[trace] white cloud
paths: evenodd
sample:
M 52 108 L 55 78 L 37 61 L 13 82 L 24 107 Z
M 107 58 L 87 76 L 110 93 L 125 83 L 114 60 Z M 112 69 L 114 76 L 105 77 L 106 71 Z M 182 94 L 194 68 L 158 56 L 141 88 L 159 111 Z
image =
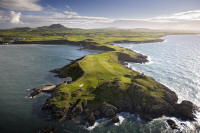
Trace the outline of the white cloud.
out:
M 25 11 L 41 11 L 43 8 L 39 5 L 36 3 L 40 0 L 0 0 L 0 7 L 3 8 L 12 10 Z
M 8 27 L 5 22 L 9 22 L 10 24 L 14 24 L 18 23 L 17 27 L 18 26 L 22 26 L 35 27 L 53 24 L 58 23 L 65 25 L 66 27 L 81 28 L 103 28 L 108 27 L 129 28 L 150 28 L 154 29 L 183 30 L 196 30 L 200 31 L 200 10 L 191 11 L 176 13 L 171 15 L 154 17 L 150 18 L 138 19 L 113 19 L 102 17 L 98 17 L 82 16 L 78 14 L 78 13 L 71 10 L 64 11 L 59 13 L 57 9 L 56 11 L 52 10 L 54 11 L 42 12 L 44 14 L 38 15 L 27 15 L 19 13 L 14 12 L 12 17 L 7 15 L 7 17 L 5 11 L 1 13 L 1 10 L 0 13 L 0 28 L 5 28 L 5 25 Z M 15 26 L 17 25 L 11 25 L 12 26 L 10 27 Z M 3 22 L 4 24 L 2 27 Z
M 78 14 L 78 13 L 71 11 L 65 11 L 63 12 L 67 15 L 77 16 Z
M 175 21 L 179 21 L 181 20 L 185 21 L 200 20 L 200 10 L 196 10 L 192 11 L 189 11 L 177 13 L 167 16 L 162 16 L 153 18 L 150 20 L 156 20 L 169 21 L 167 22 L 173 21 L 171 22 Z
M 52 6 L 48 4 L 47 5 L 47 9 L 48 9 L 52 11 L 57 11 L 57 9 Z
M 78 13 L 69 11 L 65 11 L 63 12 L 49 12 L 49 15 L 45 14 L 45 16 L 43 16 L 27 15 L 23 16 L 23 21 L 27 26 L 30 25 L 35 26 L 33 27 L 44 25 L 48 25 L 58 23 L 62 24 L 68 27 L 88 28 L 89 28 L 93 25 L 96 25 L 98 23 L 109 23 L 113 21 L 114 20 L 106 18 L 100 17 L 96 17 L 80 16 Z
M 8 12 L 1 10 L 0 11 L 0 28 L 10 28 L 19 26 L 23 26 L 24 23 L 21 21 L 22 14 L 19 12 L 12 11 Z
M 19 11 L 18 13 L 14 11 L 11 11 L 10 14 L 10 23 L 14 24 L 23 23 L 20 21 L 21 15 L 21 13 Z
M 147 28 L 160 29 L 179 30 L 191 30 L 200 31 L 200 10 L 192 10 L 194 11 L 190 11 L 175 13 L 171 15 L 161 16 L 149 18 L 141 19 L 119 19 L 114 21 L 113 26 L 115 26 L 121 28 Z
M 185 12 L 177 13 L 172 16 L 172 18 L 176 19 L 191 20 L 200 20 L 200 10 L 196 10 L 192 11 L 189 11 Z

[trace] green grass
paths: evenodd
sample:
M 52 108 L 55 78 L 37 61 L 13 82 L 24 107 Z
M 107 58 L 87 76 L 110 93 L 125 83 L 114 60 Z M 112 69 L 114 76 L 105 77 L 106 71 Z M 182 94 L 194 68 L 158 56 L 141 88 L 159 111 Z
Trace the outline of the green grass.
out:
M 80 29 L 66 28 L 60 27 L 44 26 L 42 27 L 34 28 L 30 28 L 24 27 L 26 28 L 20 28 L 4 30 L 0 30 L 0 37 L 6 38 L 7 37 L 11 38 L 11 40 L 15 38 L 26 38 L 26 42 L 25 40 L 24 43 L 33 41 L 42 41 L 61 40 L 66 39 L 66 40 L 75 42 L 86 41 L 86 42 L 90 41 L 95 42 L 100 44 L 104 44 L 111 43 L 117 41 L 127 41 L 134 42 L 151 41 L 156 40 L 160 37 L 170 33 L 168 33 L 155 31 L 143 30 L 140 33 L 136 30 L 113 29 L 96 29 L 86 30 Z M 6 40 L 4 40 L 8 42 L 10 41 Z
M 81 42 L 85 42 L 92 45 L 100 46 L 104 46 L 113 49 L 113 51 L 105 52 L 99 54 L 93 55 L 86 55 L 83 59 L 76 61 L 71 64 L 59 69 L 61 73 L 65 76 L 70 76 L 73 78 L 73 82 L 67 85 L 63 84 L 59 85 L 55 90 L 49 102 L 50 105 L 59 109 L 65 109 L 69 108 L 70 104 L 75 103 L 79 98 L 82 102 L 87 101 L 90 108 L 96 108 L 102 104 L 103 102 L 107 102 L 113 104 L 121 99 L 126 99 L 126 100 L 136 104 L 145 103 L 151 102 L 151 97 L 156 98 L 161 101 L 164 94 L 164 90 L 160 86 L 158 82 L 147 76 L 141 76 L 140 73 L 131 70 L 122 65 L 119 59 L 119 53 L 125 54 L 133 59 L 137 58 L 138 54 L 130 50 L 116 46 L 112 45 L 112 43 L 117 42 L 133 42 L 140 43 L 138 42 L 160 41 L 159 37 L 169 34 L 164 32 L 154 32 L 150 30 L 147 31 L 143 30 L 132 30 L 110 29 L 83 30 L 79 29 L 70 29 L 68 28 L 64 29 L 59 27 L 54 29 L 47 27 L 43 27 L 39 28 L 10 30 L 4 30 L 0 31 L 0 37 L 6 38 L 20 37 L 24 37 L 27 39 L 24 43 L 28 42 L 41 41 L 62 40 L 62 39 L 79 44 Z M 135 85 L 137 89 L 133 89 Z M 103 84 L 108 83 L 105 85 Z
M 144 93 L 147 95 L 161 99 L 163 95 L 163 90 L 160 88 L 158 88 L 158 83 L 150 77 L 145 76 L 141 78 L 139 73 L 131 70 L 120 64 L 116 53 L 120 51 L 110 51 L 112 52 L 107 52 L 95 55 L 89 55 L 78 61 L 74 64 L 79 64 L 80 68 L 83 70 L 84 74 L 77 79 L 72 83 L 67 85 L 62 85 L 57 88 L 55 93 L 53 97 L 50 102 L 54 106 L 58 108 L 64 108 L 68 107 L 70 103 L 74 103 L 77 99 L 81 99 L 81 101 L 88 101 L 91 108 L 95 108 L 99 106 L 104 102 L 114 103 L 118 98 L 123 96 L 125 97 L 129 97 L 128 90 L 131 84 L 135 84 L 140 86 L 140 92 Z M 116 80 L 117 78 L 119 81 L 120 87 L 123 91 L 119 93 L 115 87 L 111 84 L 110 87 L 101 89 L 100 90 L 96 89 L 104 83 L 107 82 Z M 72 72 L 72 71 L 77 72 L 77 69 L 71 69 L 72 65 L 68 65 L 64 70 Z M 76 95 L 72 96 L 73 93 L 76 93 Z M 65 97 L 67 98 L 62 98 Z
M 75 42 L 84 41 L 88 39 L 86 36 L 82 35 L 68 35 L 64 37 L 67 39 L 67 40 Z

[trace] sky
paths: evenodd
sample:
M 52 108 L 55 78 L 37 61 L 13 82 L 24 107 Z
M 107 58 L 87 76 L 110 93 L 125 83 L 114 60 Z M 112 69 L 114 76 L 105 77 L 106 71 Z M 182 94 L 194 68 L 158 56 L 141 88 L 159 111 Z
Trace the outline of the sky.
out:
M 104 28 L 108 27 L 125 28 L 142 28 L 161 29 L 184 30 L 191 30 L 200 31 L 200 0 L 0 0 L 0 29 L 10 28 L 17 27 L 34 27 L 43 26 L 60 23 L 67 27 L 76 28 Z

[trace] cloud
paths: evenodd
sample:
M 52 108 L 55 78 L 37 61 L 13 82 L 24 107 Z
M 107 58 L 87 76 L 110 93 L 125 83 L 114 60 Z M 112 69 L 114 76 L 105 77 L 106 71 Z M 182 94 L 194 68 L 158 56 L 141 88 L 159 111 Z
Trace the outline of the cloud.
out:
M 165 20 L 169 22 L 170 21 L 182 21 L 180 20 L 187 21 L 191 21 L 200 20 L 200 10 L 192 10 L 194 11 L 189 11 L 176 13 L 169 16 L 162 16 L 153 18 L 150 20 L 161 20 L 165 21 Z
M 200 10 L 193 10 L 191 11 L 182 12 L 171 14 L 171 15 L 152 17 L 153 18 L 135 19 L 120 19 L 114 20 L 114 22 L 112 24 L 113 26 L 121 28 L 146 28 L 159 29 L 178 30 L 189 30 L 200 31 Z
M 3 8 L 11 10 L 24 11 L 41 11 L 43 8 L 39 5 L 36 3 L 40 0 L 0 0 L 0 7 Z
M 17 12 L 13 11 L 8 12 L 1 10 L 0 11 L 0 28 L 10 28 L 19 26 L 23 26 L 24 24 L 21 20 L 22 14 L 21 12 Z
M 10 23 L 15 24 L 21 23 L 20 19 L 21 17 L 21 13 L 19 11 L 18 13 L 14 11 L 11 11 L 10 14 Z
M 195 11 L 190 11 L 177 13 L 173 15 L 170 17 L 169 18 L 177 19 L 182 20 L 180 19 L 185 20 L 200 20 L 200 10 L 193 10 Z
M 78 13 L 71 11 L 65 11 L 63 12 L 67 15 L 75 16 L 78 16 Z
M 18 26 L 22 26 L 35 27 L 53 24 L 58 23 L 65 25 L 66 27 L 81 28 L 104 28 L 108 27 L 127 28 L 146 28 L 157 29 L 178 30 L 193 30 L 200 31 L 200 10 L 189 11 L 185 12 L 175 13 L 170 15 L 153 17 L 152 18 L 134 19 L 113 19 L 102 17 L 81 16 L 80 14 L 71 10 L 68 10 L 60 12 L 57 10 L 50 10 L 52 11 L 41 12 L 40 16 L 36 14 L 35 15 L 16 13 L 18 12 L 13 12 L 11 16 L 6 15 L 5 11 L 0 12 L 0 28 L 13 27 L 18 23 L 17 27 Z M 11 24 L 13 25 L 8 25 L 7 23 Z
M 114 20 L 102 17 L 96 17 L 80 16 L 78 13 L 70 11 L 64 11 L 62 12 L 50 12 L 47 14 L 41 16 L 31 15 L 24 15 L 22 19 L 22 20 L 26 26 L 30 25 L 36 27 L 36 26 L 47 25 L 58 23 L 62 24 L 68 27 L 86 28 L 91 28 L 92 25 L 94 28 L 97 23 L 109 23 L 113 21 Z
M 52 6 L 48 4 L 47 5 L 47 9 L 49 9 L 51 11 L 57 11 L 57 9 Z

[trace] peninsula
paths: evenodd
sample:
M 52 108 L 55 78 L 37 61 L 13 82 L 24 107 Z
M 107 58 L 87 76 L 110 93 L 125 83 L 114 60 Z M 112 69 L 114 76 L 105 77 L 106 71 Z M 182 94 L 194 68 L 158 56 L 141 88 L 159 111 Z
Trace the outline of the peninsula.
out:
M 20 28 L 0 31 L 1 42 L 11 44 L 52 44 L 75 45 L 80 46 L 80 49 L 89 49 L 100 50 L 101 53 L 94 55 L 88 55 L 72 62 L 68 65 L 51 71 L 57 74 L 58 77 L 63 78 L 72 77 L 72 82 L 68 84 L 64 83 L 57 85 L 52 93 L 52 96 L 47 100 L 42 109 L 51 113 L 51 117 L 60 121 L 67 119 L 77 119 L 82 123 L 86 122 L 90 125 L 94 124 L 95 120 L 102 118 L 109 118 L 117 122 L 116 113 L 123 112 L 128 112 L 140 115 L 141 118 L 146 121 L 151 121 L 152 119 L 160 117 L 164 115 L 169 116 L 174 116 L 183 120 L 195 120 L 194 112 L 199 110 L 199 108 L 191 102 L 185 101 L 179 104 L 177 103 L 178 99 L 177 95 L 167 87 L 150 77 L 130 69 L 126 65 L 127 62 L 142 63 L 148 62 L 147 56 L 141 54 L 128 49 L 113 45 L 113 43 L 141 43 L 158 42 L 162 41 L 161 37 L 166 35 L 177 34 L 181 34 L 178 32 L 160 31 L 156 31 L 145 29 L 124 30 L 120 29 L 104 29 L 88 30 L 67 28 L 59 24 L 54 24 L 54 25 L 35 28 Z

